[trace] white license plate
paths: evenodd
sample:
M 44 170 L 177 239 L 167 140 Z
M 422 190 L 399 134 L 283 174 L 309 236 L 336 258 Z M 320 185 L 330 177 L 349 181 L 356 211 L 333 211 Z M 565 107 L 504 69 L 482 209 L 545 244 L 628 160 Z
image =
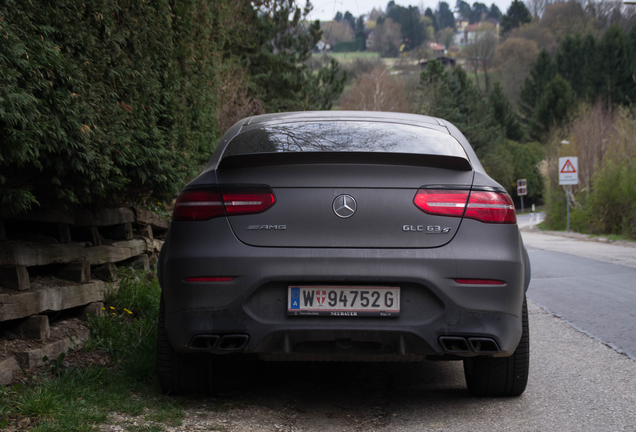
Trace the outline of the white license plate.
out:
M 288 315 L 311 316 L 328 316 L 345 317 L 372 316 L 395 317 L 399 315 L 400 309 L 400 287 L 361 286 L 288 286 Z

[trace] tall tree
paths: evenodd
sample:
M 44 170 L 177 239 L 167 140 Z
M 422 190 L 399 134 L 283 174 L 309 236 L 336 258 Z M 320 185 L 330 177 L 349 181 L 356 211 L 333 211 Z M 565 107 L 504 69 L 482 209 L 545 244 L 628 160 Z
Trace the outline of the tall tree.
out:
M 628 104 L 636 102 L 636 84 L 633 79 L 634 69 L 634 51 L 632 51 L 630 41 L 619 25 L 612 25 L 604 34 L 600 46 L 600 61 L 602 65 L 602 85 L 600 89 L 600 93 L 607 104 Z
M 401 25 L 401 33 L 407 50 L 411 50 L 422 44 L 426 39 L 426 30 L 420 18 L 420 12 L 418 7 L 413 6 L 405 7 L 396 5 L 388 11 L 387 16 L 397 23 Z
M 495 120 L 504 128 L 508 139 L 516 141 L 520 141 L 523 137 L 523 129 L 519 118 L 515 113 L 509 100 L 505 94 L 499 82 L 495 82 L 488 96 L 488 101 L 493 109 Z
M 567 121 L 574 108 L 576 103 L 576 99 L 575 95 L 567 81 L 557 74 L 546 85 L 537 103 L 535 111 L 535 128 L 533 132 L 536 137 L 545 139 L 550 129 L 555 126 L 559 126 Z
M 343 20 L 343 14 L 339 11 L 335 14 L 334 21 L 338 22 L 342 22 Z
M 569 35 L 561 42 L 560 49 L 556 56 L 556 65 L 558 73 L 566 80 L 568 81 L 577 97 L 583 97 L 585 93 L 585 78 L 584 74 L 586 57 L 583 51 L 583 42 L 579 34 L 573 36 Z
M 489 10 L 486 4 L 478 2 L 474 2 L 472 7 L 469 22 L 472 24 L 481 22 L 483 17 L 485 18 L 489 12 Z
M 364 38 L 364 29 L 365 31 L 364 16 L 366 15 L 360 15 L 356 21 L 355 33 L 355 37 L 358 38 Z
M 454 15 L 449 6 L 447 2 L 442 1 L 438 3 L 438 8 L 436 14 L 438 18 L 438 26 L 440 30 L 447 27 L 455 28 L 455 22 Z
M 520 109 L 523 119 L 526 123 L 531 134 L 534 133 L 532 137 L 536 139 L 540 138 L 535 132 L 539 129 L 535 123 L 535 110 L 546 86 L 553 79 L 556 74 L 556 67 L 550 55 L 547 50 L 543 49 L 539 54 L 530 71 L 530 75 L 525 80 L 520 93 Z
M 519 27 L 522 24 L 531 22 L 532 18 L 529 10 L 521 0 L 513 0 L 505 15 L 503 15 L 501 24 L 502 28 L 502 31 L 504 34 L 515 28 Z
M 486 18 L 492 18 L 498 21 L 502 21 L 502 15 L 503 15 L 501 11 L 497 6 L 496 4 L 492 3 Z
M 421 113 L 438 117 L 448 120 L 462 131 L 480 157 L 491 151 L 504 138 L 504 130 L 495 119 L 492 108 L 483 97 L 462 68 L 455 68 L 450 72 L 446 72 L 437 60 L 431 60 L 428 64 L 427 69 L 421 73 L 420 82 L 424 101 L 421 105 Z
M 465 20 L 469 20 L 470 18 L 471 12 L 471 8 L 470 4 L 463 0 L 457 0 L 455 7 L 455 10 L 457 14 L 458 12 L 460 18 Z
M 356 20 L 354 16 L 348 11 L 346 11 L 343 18 L 343 21 L 349 24 L 352 30 L 355 30 L 355 26 Z
M 298 7 L 294 0 L 272 2 L 266 13 L 245 1 L 244 8 L 245 19 L 250 31 L 241 43 L 228 44 L 227 50 L 246 65 L 254 87 L 255 95 L 261 99 L 267 112 L 292 111 L 311 109 L 323 109 L 328 105 L 324 102 L 327 95 L 341 92 L 347 75 L 339 71 L 338 64 L 328 64 L 324 72 L 312 71 L 306 63 L 322 34 L 318 21 L 307 23 L 306 18 L 312 9 L 309 3 L 303 8 Z M 314 74 L 322 79 L 327 81 L 316 81 Z M 234 41 L 243 39 L 237 37 Z
M 437 17 L 430 8 L 427 8 L 424 15 L 431 20 L 435 32 L 439 31 L 439 25 L 437 19 Z

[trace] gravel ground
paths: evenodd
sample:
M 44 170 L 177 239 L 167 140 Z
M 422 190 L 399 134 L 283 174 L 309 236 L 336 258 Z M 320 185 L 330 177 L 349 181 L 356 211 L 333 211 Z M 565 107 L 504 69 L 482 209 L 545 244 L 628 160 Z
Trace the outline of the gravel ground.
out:
M 215 397 L 190 400 L 192 407 L 187 410 L 182 426 L 164 427 L 166 431 L 220 430 L 225 431 L 459 431 L 546 431 L 636 431 L 636 362 L 576 330 L 560 319 L 530 303 L 531 371 L 527 391 L 519 398 L 473 398 L 466 392 L 461 362 L 426 362 L 422 364 L 309 363 L 268 363 L 252 361 L 230 366 L 224 372 Z M 152 425 L 141 417 L 133 418 L 114 414 L 110 425 L 103 425 L 99 430 L 149 430 L 139 428 Z

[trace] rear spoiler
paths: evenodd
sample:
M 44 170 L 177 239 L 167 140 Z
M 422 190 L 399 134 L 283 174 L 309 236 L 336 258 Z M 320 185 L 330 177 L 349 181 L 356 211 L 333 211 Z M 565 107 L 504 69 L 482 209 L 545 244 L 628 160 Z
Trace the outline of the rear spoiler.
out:
M 472 167 L 469 161 L 465 158 L 453 156 L 401 153 L 363 152 L 280 152 L 278 153 L 257 153 L 226 156 L 220 161 L 218 169 L 233 169 L 251 167 L 283 165 L 316 164 L 371 164 L 394 165 L 413 166 L 439 168 L 463 171 L 471 171 Z

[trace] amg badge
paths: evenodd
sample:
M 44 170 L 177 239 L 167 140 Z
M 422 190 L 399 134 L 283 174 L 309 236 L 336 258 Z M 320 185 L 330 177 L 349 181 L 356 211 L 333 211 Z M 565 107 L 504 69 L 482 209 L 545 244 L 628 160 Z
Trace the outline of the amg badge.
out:
M 286 230 L 286 225 L 249 225 L 246 230 Z

